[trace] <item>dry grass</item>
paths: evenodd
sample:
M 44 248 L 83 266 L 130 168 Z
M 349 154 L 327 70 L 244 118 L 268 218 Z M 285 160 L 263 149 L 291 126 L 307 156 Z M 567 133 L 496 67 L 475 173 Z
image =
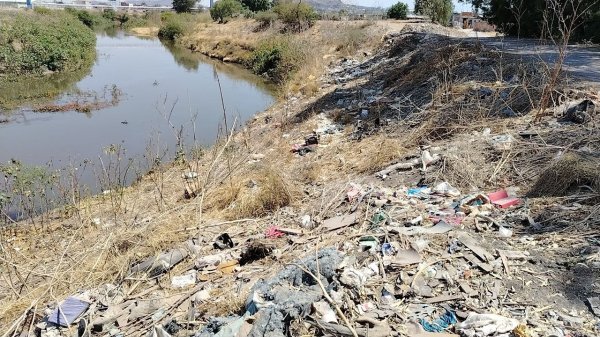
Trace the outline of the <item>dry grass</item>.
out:
M 140 36 L 150 36 L 154 37 L 158 35 L 159 27 L 135 27 L 130 30 L 133 34 Z
M 558 160 L 552 164 L 541 173 L 538 179 L 529 192 L 528 195 L 532 197 L 566 196 L 568 193 L 573 192 L 584 186 L 593 189 L 596 193 L 600 193 L 600 159 L 586 155 L 571 153 L 566 153 Z
M 238 173 L 232 179 L 224 182 L 207 196 L 207 206 L 221 210 L 227 210 L 226 218 L 233 219 L 260 217 L 266 215 L 279 208 L 290 205 L 293 200 L 293 187 L 281 173 L 268 166 L 257 165 L 249 169 L 246 175 Z
M 363 51 L 370 51 L 376 46 L 380 44 L 382 36 L 388 31 L 398 28 L 385 21 L 354 21 L 350 22 L 330 21 L 319 21 L 312 27 L 304 32 L 288 35 L 282 35 L 277 27 L 273 27 L 266 29 L 258 29 L 259 23 L 250 19 L 236 19 L 225 24 L 207 23 L 198 24 L 194 32 L 181 38 L 182 44 L 193 50 L 209 56 L 243 64 L 248 62 L 252 52 L 261 42 L 271 39 L 284 37 L 290 45 L 297 46 L 304 54 L 297 70 L 281 89 L 281 93 L 300 92 L 307 95 L 315 95 L 320 88 L 320 77 L 330 62 L 341 57 L 357 56 Z
M 347 158 L 349 167 L 359 173 L 373 173 L 397 161 L 409 152 L 403 145 L 402 140 L 395 138 L 390 138 L 390 136 L 385 134 L 378 134 L 355 143 L 349 144 L 345 157 Z

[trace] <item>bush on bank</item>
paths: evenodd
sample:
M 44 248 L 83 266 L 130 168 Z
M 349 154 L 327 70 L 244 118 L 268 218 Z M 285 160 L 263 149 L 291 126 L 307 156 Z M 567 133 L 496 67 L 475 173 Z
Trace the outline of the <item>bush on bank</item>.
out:
M 250 68 L 257 74 L 267 76 L 277 83 L 285 83 L 298 70 L 306 58 L 305 49 L 301 46 L 289 36 L 285 35 L 283 36 L 270 38 L 263 41 L 256 47 L 251 56 L 249 62 Z
M 20 13 L 1 22 L 0 29 L 0 74 L 13 75 L 41 74 L 50 71 L 57 72 L 76 70 L 91 64 L 95 58 L 95 33 L 70 14 L 59 11 L 29 11 Z

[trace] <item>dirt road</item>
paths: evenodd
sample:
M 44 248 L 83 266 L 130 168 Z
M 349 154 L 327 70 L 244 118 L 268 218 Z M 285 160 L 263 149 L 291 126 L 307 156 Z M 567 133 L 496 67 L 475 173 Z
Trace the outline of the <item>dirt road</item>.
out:
M 570 45 L 565 61 L 565 69 L 571 77 L 582 80 L 594 83 L 600 83 L 600 47 L 596 46 Z M 522 39 L 490 37 L 478 39 L 487 46 L 493 46 L 512 54 L 522 55 L 525 57 L 531 57 L 540 58 L 547 62 L 554 62 L 558 57 L 557 48 L 551 44 L 544 44 L 538 40 L 528 39 Z M 472 40 L 477 38 L 468 38 Z

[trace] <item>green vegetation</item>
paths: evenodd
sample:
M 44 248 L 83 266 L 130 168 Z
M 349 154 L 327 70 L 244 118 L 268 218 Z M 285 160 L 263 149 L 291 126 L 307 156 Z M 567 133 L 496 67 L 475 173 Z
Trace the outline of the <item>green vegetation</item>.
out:
M 193 7 L 196 3 L 196 0 L 173 0 L 172 3 L 173 9 L 178 13 L 185 13 L 190 12 Z
M 237 0 L 218 0 L 210 10 L 210 14 L 213 20 L 221 23 L 225 23 L 231 18 L 241 13 L 243 9 L 242 3 Z
M 274 82 L 281 83 L 286 82 L 300 67 L 306 58 L 305 53 L 306 49 L 299 45 L 288 35 L 284 36 L 269 38 L 258 45 L 253 52 L 249 61 L 249 66 L 255 73 L 270 77 Z
M 255 20 L 260 23 L 260 27 L 264 29 L 265 28 L 270 27 L 277 21 L 278 17 L 278 16 L 275 12 L 271 11 L 260 11 L 255 14 L 254 17 Z
M 62 11 L 54 11 L 48 12 L 40 10 L 18 14 L 3 21 L 0 27 L 0 73 L 15 76 L 33 74 L 42 74 L 49 71 L 54 72 L 73 71 L 91 65 L 95 57 L 95 36 L 93 32 L 72 16 Z
M 397 2 L 397 3 L 390 7 L 387 12 L 387 18 L 402 20 L 407 18 L 408 12 L 408 8 L 407 4 L 401 2 Z
M 460 2 L 466 2 L 481 10 L 485 19 L 497 26 L 499 30 L 509 35 L 524 37 L 539 37 L 546 38 L 551 36 L 561 38 L 563 34 L 560 30 L 569 27 L 573 28 L 568 37 L 570 41 L 589 41 L 600 44 L 600 2 L 596 0 L 463 0 Z
M 266 11 L 270 9 L 273 3 L 269 0 L 242 0 L 242 4 L 251 11 L 254 12 Z
M 432 21 L 442 25 L 446 26 L 450 25 L 453 11 L 453 7 L 452 0 L 415 0 L 415 13 L 425 15 L 429 17 Z
M 272 10 L 277 14 L 279 19 L 285 24 L 286 30 L 294 32 L 299 32 L 307 29 L 313 26 L 313 25 L 318 18 L 318 16 L 313 7 L 306 3 L 300 2 L 299 3 L 287 2 L 281 1 Z
M 170 21 L 167 23 L 159 29 L 158 36 L 161 39 L 169 40 L 173 41 L 175 40 L 184 33 L 184 29 L 182 24 L 180 22 L 176 21 Z
M 33 166 L 27 166 L 15 161 L 11 162 L 13 163 L 0 165 L 0 172 L 4 178 L 0 186 L 0 209 L 7 210 L 12 208 L 21 210 L 27 217 L 33 220 L 33 216 L 40 211 L 47 212 L 56 206 L 50 199 L 48 193 L 56 183 L 58 177 L 43 167 Z
M 198 21 L 198 15 L 191 14 L 187 13 L 181 13 L 179 14 L 171 12 L 165 12 L 161 13 L 160 20 L 160 28 L 158 33 L 158 37 L 163 40 L 174 41 L 179 37 L 183 35 L 188 32 L 193 24 Z

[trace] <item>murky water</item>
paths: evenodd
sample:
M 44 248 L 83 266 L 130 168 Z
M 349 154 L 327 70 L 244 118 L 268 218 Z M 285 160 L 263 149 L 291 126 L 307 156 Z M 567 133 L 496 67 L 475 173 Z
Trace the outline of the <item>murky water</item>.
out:
M 177 135 L 180 131 L 186 149 L 201 145 L 205 146 L 213 143 L 222 124 L 223 118 L 217 75 L 220 79 L 229 125 L 236 119 L 238 123 L 243 123 L 256 113 L 268 107 L 273 101 L 270 88 L 259 78 L 237 67 L 216 62 L 182 49 L 165 45 L 156 39 L 145 39 L 120 33 L 114 36 L 97 36 L 97 61 L 87 76 L 76 78 L 57 78 L 54 84 L 51 79 L 42 84 L 62 91 L 56 102 L 63 103 L 84 99 L 110 102 L 115 87 L 121 94 L 118 104 L 87 113 L 72 111 L 53 113 L 35 113 L 25 105 L 10 113 L 9 122 L 0 124 L 0 162 L 5 163 L 13 159 L 28 165 L 47 165 L 57 169 L 88 162 L 93 165 L 106 156 L 104 151 L 108 148 L 125 150 L 125 159 L 149 158 L 159 156 L 166 160 L 172 158 L 177 146 Z M 94 192 L 102 188 L 92 170 L 78 178 Z

